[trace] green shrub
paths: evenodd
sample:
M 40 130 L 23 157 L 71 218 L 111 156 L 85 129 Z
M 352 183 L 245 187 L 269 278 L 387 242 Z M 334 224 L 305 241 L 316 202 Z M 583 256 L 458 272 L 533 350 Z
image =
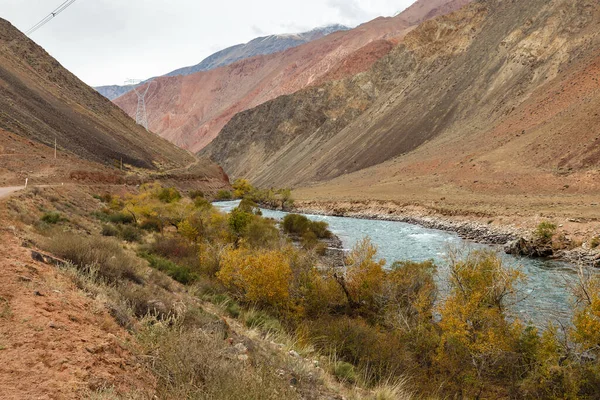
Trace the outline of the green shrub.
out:
M 285 233 L 301 236 L 304 233 L 309 230 L 310 220 L 306 217 L 302 215 L 296 214 L 289 214 L 284 217 L 282 224 Z
M 233 196 L 231 192 L 226 190 L 221 190 L 217 193 L 216 198 L 217 200 L 222 201 L 230 200 L 234 197 Z
M 204 191 L 198 190 L 191 190 L 188 195 L 192 200 L 196 200 L 199 198 L 204 198 L 205 196 L 203 192 Z
M 145 253 L 141 253 L 140 256 L 147 260 L 152 268 L 154 268 L 166 274 L 176 281 L 186 285 L 194 282 L 198 278 L 188 267 L 179 265 L 167 259 L 151 254 Z
M 275 225 L 275 221 L 263 218 L 254 218 L 248 225 L 245 231 L 244 237 L 248 245 L 252 248 L 273 248 L 277 246 L 280 241 L 280 235 L 279 231 Z
M 212 208 L 212 204 L 209 201 L 202 197 L 197 197 L 194 201 L 194 206 L 196 209 L 203 210 L 208 210 Z
M 172 188 L 164 188 L 159 191 L 158 196 L 157 196 L 160 201 L 164 203 L 173 203 L 179 201 L 182 197 L 180 193 L 177 189 L 170 187 Z
M 47 212 L 41 217 L 41 221 L 50 224 L 56 224 L 64 220 L 61 214 L 57 212 Z
M 330 238 L 334 235 L 329 231 L 327 222 L 321 221 L 312 221 L 305 216 L 297 214 L 289 214 L 282 220 L 282 227 L 286 233 L 298 236 L 302 236 L 311 231 L 317 239 L 324 239 Z
M 271 316 L 264 311 L 255 309 L 251 309 L 246 312 L 244 316 L 244 320 L 245 324 L 248 328 L 253 328 L 258 329 L 264 332 L 281 332 L 283 328 L 280 322 L 275 318 Z
M 119 230 L 113 225 L 107 224 L 102 226 L 101 232 L 102 236 L 109 237 L 115 237 L 119 235 Z
M 551 241 L 556 231 L 557 227 L 555 224 L 547 221 L 544 221 L 538 225 L 534 234 L 535 238 L 543 243 L 547 243 Z
M 346 383 L 355 384 L 357 377 L 356 373 L 355 368 L 352 364 L 345 362 L 338 362 L 334 364 L 333 372 L 334 376 L 340 381 Z
M 110 214 L 107 216 L 107 220 L 112 223 L 117 224 L 124 224 L 122 225 L 130 224 L 134 223 L 134 219 L 133 215 L 125 213 L 113 213 L 115 214 Z
M 229 315 L 234 318 L 238 318 L 239 317 L 241 313 L 241 309 L 238 303 L 234 301 L 230 301 L 227 305 L 226 310 Z
M 139 229 L 133 226 L 129 225 L 125 225 L 120 228 L 119 236 L 124 240 L 131 243 L 138 242 L 140 242 L 142 238 L 142 235 Z
M 597 237 L 592 238 L 590 243 L 590 247 L 593 249 L 594 249 L 600 246 L 600 237 L 596 236 Z

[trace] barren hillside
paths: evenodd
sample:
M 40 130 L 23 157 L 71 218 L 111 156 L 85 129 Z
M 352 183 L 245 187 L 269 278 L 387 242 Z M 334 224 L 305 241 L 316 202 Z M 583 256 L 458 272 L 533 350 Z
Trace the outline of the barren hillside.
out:
M 0 181 L 21 182 L 26 177 L 54 177 L 54 181 L 68 177 L 77 170 L 82 170 L 106 173 L 109 167 L 120 166 L 121 160 L 126 169 L 144 168 L 155 172 L 175 170 L 181 170 L 191 165 L 196 176 L 226 182 L 221 169 L 213 163 L 204 161 L 198 162 L 194 156 L 141 127 L 121 110 L 65 69 L 41 48 L 6 21 L 0 19 L 0 117 Z M 59 160 L 53 163 L 55 139 L 58 146 Z
M 421 0 L 414 6 L 394 18 L 379 18 L 349 31 L 334 33 L 316 41 L 275 54 L 247 59 L 222 68 L 183 77 L 167 77 L 157 79 L 157 86 L 149 98 L 150 128 L 165 138 L 182 147 L 195 152 L 200 150 L 214 139 L 222 128 L 236 113 L 253 107 L 284 94 L 289 94 L 322 81 L 324 76 L 336 79 L 367 70 L 379 58 L 392 48 L 391 44 L 403 37 L 418 22 L 435 15 L 457 9 L 466 4 L 469 0 L 445 0 L 427 1 Z M 130 115 L 134 115 L 137 99 L 130 93 L 114 101 Z M 374 41 L 379 41 L 379 45 L 374 47 Z M 346 60 L 352 60 L 350 65 Z
M 534 0 L 525 2 L 477 1 L 456 13 L 426 22 L 408 35 L 402 43 L 367 72 L 346 80 L 307 89 L 290 96 L 284 96 L 236 116 L 205 152 L 235 177 L 244 176 L 263 186 L 306 185 L 338 178 L 302 192 L 303 197 L 338 198 L 371 198 L 440 201 L 452 194 L 456 201 L 478 198 L 482 201 L 492 201 L 500 195 L 578 195 L 597 193 L 600 95 L 600 36 L 597 27 L 600 20 L 600 6 L 596 1 Z
M 174 167 L 183 166 L 193 161 L 193 157 L 187 153 L 178 149 L 154 134 L 147 132 L 116 107 L 65 69 L 41 48 L 6 21 L 0 20 L 0 118 L 0 128 L 52 146 L 56 138 L 61 149 L 69 150 L 83 158 L 102 163 L 111 163 L 122 158 L 125 163 L 140 167 L 155 168 L 161 165 Z

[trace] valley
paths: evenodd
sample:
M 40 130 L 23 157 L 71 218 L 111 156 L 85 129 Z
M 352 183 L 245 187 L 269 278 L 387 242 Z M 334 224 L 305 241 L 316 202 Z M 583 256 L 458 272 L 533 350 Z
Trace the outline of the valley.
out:
M 85 3 L 68 0 L 27 32 L 0 17 L 0 398 L 9 400 L 40 399 L 148 400 L 155 399 L 241 400 L 600 399 L 600 14 L 598 0 L 415 0 L 386 6 L 365 1 L 294 4 L 240 3 L 203 5 L 186 0 L 161 4 L 104 2 L 91 11 Z M 154 76 L 168 53 L 171 72 L 154 78 L 146 97 L 139 98 L 131 86 L 90 87 L 78 73 L 102 82 L 108 76 Z M 151 50 L 126 30 L 136 26 L 154 46 Z M 28 10 L 16 4 L 6 13 L 17 19 Z M 207 57 L 189 67 L 189 55 Z M 63 57 L 76 74 L 60 64 Z M 133 16 L 127 6 L 140 5 Z

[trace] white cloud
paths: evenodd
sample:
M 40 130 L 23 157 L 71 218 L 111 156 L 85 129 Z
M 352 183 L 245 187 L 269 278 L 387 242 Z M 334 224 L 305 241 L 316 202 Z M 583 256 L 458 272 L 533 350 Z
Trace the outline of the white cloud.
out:
M 79 0 L 31 37 L 67 68 L 90 85 L 119 84 L 127 78 L 145 78 L 162 74 L 184 66 L 196 64 L 215 51 L 265 35 L 298 32 L 333 23 L 356 25 L 381 15 L 393 15 L 397 10 L 405 8 L 412 0 L 255 0 L 251 2 L 244 0 L 211 1 L 185 0 Z M 60 4 L 62 0 L 0 0 L 1 17 L 7 19 L 24 32 Z

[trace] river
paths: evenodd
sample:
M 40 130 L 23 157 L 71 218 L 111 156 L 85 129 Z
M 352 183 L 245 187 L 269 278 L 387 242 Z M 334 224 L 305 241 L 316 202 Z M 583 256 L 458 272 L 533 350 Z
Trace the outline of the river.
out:
M 331 231 L 341 239 L 345 249 L 350 249 L 367 235 L 378 248 L 380 257 L 386 260 L 388 266 L 399 260 L 422 261 L 433 259 L 439 267 L 437 281 L 442 292 L 446 292 L 448 271 L 447 253 L 451 248 L 465 252 L 476 249 L 493 249 L 499 251 L 505 263 L 512 268 L 519 268 L 527 275 L 527 281 L 520 288 L 520 301 L 513 308 L 513 313 L 524 322 L 540 327 L 546 326 L 548 322 L 560 321 L 562 323 L 568 323 L 572 314 L 572 300 L 568 287 L 577 277 L 574 266 L 567 263 L 557 261 L 516 257 L 504 254 L 500 248 L 466 241 L 454 233 L 430 229 L 401 222 L 349 218 L 304 214 L 312 220 L 328 222 Z M 226 212 L 236 207 L 239 201 L 213 203 L 216 207 Z M 264 216 L 280 220 L 287 214 L 283 212 L 262 209 Z

